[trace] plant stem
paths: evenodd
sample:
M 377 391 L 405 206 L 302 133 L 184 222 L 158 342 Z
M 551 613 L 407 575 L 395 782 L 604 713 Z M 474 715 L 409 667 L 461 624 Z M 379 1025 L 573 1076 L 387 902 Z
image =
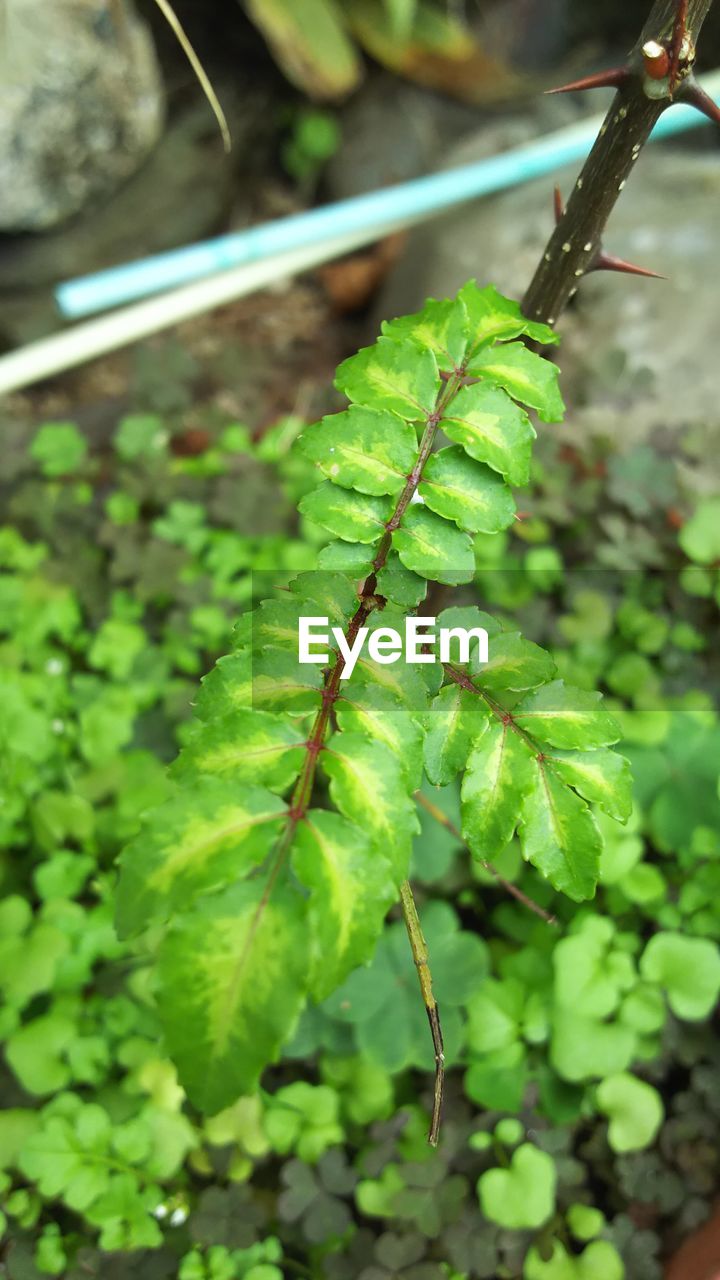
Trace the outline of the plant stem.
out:
M 401 904 L 414 962 L 417 970 L 421 994 L 430 1026 L 435 1056 L 435 1075 L 433 1107 L 428 1142 L 433 1146 L 438 1146 L 443 1100 L 445 1066 L 444 1047 L 438 1007 L 434 996 L 427 944 L 424 938 L 410 882 L 406 880 L 400 886 Z
M 595 144 L 572 191 L 565 210 L 557 224 L 522 303 L 524 312 L 529 318 L 554 324 L 577 289 L 580 280 L 593 265 L 601 251 L 602 238 L 609 218 L 642 150 L 660 116 L 673 102 L 669 96 L 654 99 L 647 96 L 641 54 L 644 41 L 672 35 L 679 0 L 657 0 L 627 63 L 628 77 L 617 92 Z M 695 42 L 714 0 L 688 0 L 687 31 Z

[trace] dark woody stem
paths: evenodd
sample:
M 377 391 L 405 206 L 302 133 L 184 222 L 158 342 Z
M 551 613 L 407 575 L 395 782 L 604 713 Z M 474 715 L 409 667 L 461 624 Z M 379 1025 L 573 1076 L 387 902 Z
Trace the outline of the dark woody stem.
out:
M 678 0 L 657 0 L 637 44 L 629 56 L 625 75 L 594 145 L 557 224 L 522 303 L 527 318 L 552 324 L 556 322 L 587 272 L 592 269 L 602 251 L 602 237 L 611 214 L 643 148 L 660 116 L 672 103 L 670 96 L 648 97 L 641 53 L 643 44 L 650 39 L 671 40 L 678 11 Z M 714 0 L 689 0 L 686 20 L 688 33 L 694 44 Z

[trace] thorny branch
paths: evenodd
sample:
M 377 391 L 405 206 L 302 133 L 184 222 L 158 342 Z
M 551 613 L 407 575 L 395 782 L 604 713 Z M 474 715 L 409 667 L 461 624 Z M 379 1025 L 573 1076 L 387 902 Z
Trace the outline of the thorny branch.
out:
M 597 262 L 602 254 L 602 240 L 608 220 L 644 146 L 661 114 L 676 101 L 686 101 L 720 122 L 720 114 L 695 81 L 692 74 L 697 38 L 714 0 L 657 0 L 626 65 L 562 88 L 583 89 L 604 85 L 618 88 L 600 133 L 559 219 L 522 303 L 526 316 L 554 325 L 576 290 L 584 274 L 605 264 Z

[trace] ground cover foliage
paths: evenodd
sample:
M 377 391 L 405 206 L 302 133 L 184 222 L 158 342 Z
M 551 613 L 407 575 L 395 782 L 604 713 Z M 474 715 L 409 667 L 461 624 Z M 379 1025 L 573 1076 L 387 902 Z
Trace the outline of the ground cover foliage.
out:
M 648 447 L 627 457 L 538 440 L 520 522 L 495 506 L 497 529 L 456 530 L 475 558 L 461 585 L 441 584 L 437 605 L 487 610 L 502 635 L 547 649 L 557 671 L 528 649 L 543 672 L 589 694 L 601 688 L 635 778 L 633 816 L 596 815 L 603 841 L 597 897 L 583 906 L 554 891 L 514 835 L 495 861 L 500 873 L 558 919 L 553 927 L 508 895 L 457 839 L 464 801 L 446 750 L 431 755 L 426 797 L 453 829 L 420 806 L 410 862 L 444 1027 L 449 1073 L 444 1127 L 437 1153 L 426 1146 L 432 1051 L 404 926 L 395 910 L 382 927 L 369 967 L 348 963 L 306 1008 L 261 1084 L 241 1080 L 218 1115 L 214 1097 L 187 1099 L 163 1038 L 153 958 L 161 930 L 153 926 L 139 945 L 118 941 L 114 923 L 117 855 L 136 839 L 141 814 L 169 800 L 168 761 L 198 758 L 198 732 L 190 716 L 199 678 L 231 645 L 234 626 L 254 602 L 251 567 L 291 575 L 315 568 L 335 508 L 317 493 L 316 460 L 302 423 L 284 420 L 258 444 L 239 426 L 210 427 L 204 450 L 193 456 L 166 420 L 136 416 L 120 421 L 109 444 L 97 448 L 69 422 L 17 433 L 10 458 L 14 482 L 0 539 L 3 661 L 2 952 L 3 1111 L 0 1117 L 5 1268 L 8 1275 L 250 1277 L 506 1276 L 553 1280 L 660 1276 L 660 1255 L 707 1214 L 716 1179 L 720 1113 L 712 1084 L 718 1060 L 709 1023 L 719 990 L 717 657 L 710 642 L 718 612 L 717 501 L 690 502 L 673 463 Z M 437 519 L 448 487 L 431 474 L 424 497 Z M 395 565 L 395 589 L 407 593 L 414 569 Z M 334 574 L 345 567 L 332 543 L 322 553 Z M 252 476 L 253 512 L 235 499 Z M 351 709 L 340 733 L 356 734 L 360 711 Z M 361 574 L 370 537 L 351 566 Z

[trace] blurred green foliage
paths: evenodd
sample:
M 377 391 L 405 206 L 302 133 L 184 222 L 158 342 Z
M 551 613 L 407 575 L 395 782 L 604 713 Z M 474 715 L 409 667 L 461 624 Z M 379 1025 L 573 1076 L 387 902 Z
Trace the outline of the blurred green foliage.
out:
M 708 1023 L 720 989 L 720 800 L 718 789 L 717 653 L 708 638 L 718 626 L 711 499 L 676 534 L 665 504 L 685 503 L 673 472 L 658 493 L 638 499 L 632 466 L 618 490 L 611 469 L 543 445 L 531 497 L 532 517 L 489 546 L 478 538 L 479 582 L 467 595 L 519 616 L 526 634 L 551 647 L 563 675 L 584 687 L 603 686 L 621 723 L 636 782 L 636 812 L 624 828 L 608 820 L 599 899 L 581 910 L 557 898 L 510 845 L 500 873 L 560 918 L 553 928 L 508 896 L 427 813 L 415 847 L 415 872 L 451 1065 L 442 1147 L 431 1154 L 425 1138 L 431 1052 L 404 930 L 390 919 L 373 963 L 304 1017 L 282 1065 L 267 1074 L 264 1089 L 209 1120 L 189 1109 L 161 1043 L 149 966 L 118 942 L 111 923 L 115 854 L 166 789 L 164 766 L 181 741 L 197 677 L 226 646 L 232 624 L 253 599 L 252 568 L 289 573 L 314 564 L 318 546 L 294 516 L 295 501 L 314 481 L 286 451 L 300 424 L 287 419 L 257 443 L 240 424 L 211 430 L 198 449 L 155 416 L 128 417 L 100 444 L 65 422 L 13 440 L 7 457 L 14 481 L 0 535 L 1 772 L 0 1033 L 0 1191 L 8 1280 L 123 1276 L 271 1280 L 290 1274 L 370 1280 L 524 1276 L 526 1280 L 659 1280 L 661 1252 L 708 1214 L 719 1174 L 720 1111 L 715 1084 L 720 1054 Z M 431 791 L 433 801 L 456 822 L 458 799 L 453 787 Z M 641 1205 L 653 1225 L 640 1232 L 628 1213 Z M 591 552 L 604 571 L 584 569 Z M 711 589 L 696 592 L 698 569 Z

